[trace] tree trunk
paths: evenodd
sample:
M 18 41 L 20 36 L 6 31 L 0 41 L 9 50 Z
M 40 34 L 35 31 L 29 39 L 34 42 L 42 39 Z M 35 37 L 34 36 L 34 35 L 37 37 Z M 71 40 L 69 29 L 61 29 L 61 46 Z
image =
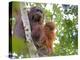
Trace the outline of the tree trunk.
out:
M 21 16 L 24 28 L 25 33 L 26 41 L 28 41 L 29 45 L 28 43 L 29 54 L 30 52 L 30 57 L 38 57 L 38 55 L 37 50 L 35 46 L 31 36 L 31 32 L 30 25 L 27 12 L 26 8 L 23 7 L 25 7 L 25 3 L 23 2 L 20 3 Z

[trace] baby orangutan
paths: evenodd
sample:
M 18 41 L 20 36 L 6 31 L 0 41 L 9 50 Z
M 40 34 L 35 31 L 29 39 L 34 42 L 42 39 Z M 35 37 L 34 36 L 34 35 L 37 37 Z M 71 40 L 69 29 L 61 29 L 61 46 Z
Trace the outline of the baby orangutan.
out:
M 47 22 L 44 26 L 42 25 L 36 24 L 33 28 L 32 33 L 32 37 L 34 41 L 35 46 L 37 47 L 39 56 L 49 56 L 51 54 L 52 50 L 52 46 L 54 39 L 55 41 L 56 34 L 55 29 L 56 27 L 54 22 Z

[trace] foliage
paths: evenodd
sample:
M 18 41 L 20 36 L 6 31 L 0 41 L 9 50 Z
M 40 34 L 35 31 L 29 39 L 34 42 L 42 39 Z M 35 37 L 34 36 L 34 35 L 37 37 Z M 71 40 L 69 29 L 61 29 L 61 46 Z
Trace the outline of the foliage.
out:
M 18 11 L 20 10 L 20 3 L 18 2 L 12 2 L 12 16 L 16 16 Z
M 56 15 L 56 18 L 55 19 L 57 23 L 56 24 L 57 25 L 57 30 L 59 30 L 57 31 L 57 38 L 60 38 L 58 39 L 60 41 L 60 44 L 55 44 L 56 47 L 55 47 L 54 55 L 74 55 L 74 54 L 77 54 L 78 52 L 77 50 L 78 50 L 78 37 L 77 36 L 78 36 L 78 30 L 76 26 L 77 25 L 77 12 L 78 12 L 78 9 L 75 9 L 75 8 L 77 8 L 77 6 L 72 6 L 70 7 L 70 6 L 67 9 L 65 9 L 66 7 L 64 8 L 65 9 L 64 14 L 66 14 L 66 11 L 67 11 L 67 16 L 68 16 L 68 14 L 74 14 L 76 18 L 73 17 L 73 19 L 71 19 L 69 18 L 69 19 L 65 18 L 63 19 L 63 17 L 60 10 L 60 7 L 58 7 L 57 5 L 54 4 L 53 6 L 53 9 L 55 11 L 56 14 L 55 15 Z M 74 8 L 76 11 L 74 12 Z M 65 6 L 65 5 L 62 5 Z M 70 9 L 68 10 L 68 9 Z M 71 11 L 72 11 L 72 12 Z M 71 12 L 71 13 L 70 13 Z M 75 14 L 76 14 L 76 15 Z M 70 17 L 70 16 L 69 17 Z
M 29 54 L 28 46 L 28 42 L 26 41 L 25 43 L 25 40 L 21 38 L 15 37 L 17 36 L 12 36 L 12 53 L 16 53 L 17 54 L 16 58 L 19 58 L 21 54 L 22 55 L 24 56 L 22 57 L 30 57 Z

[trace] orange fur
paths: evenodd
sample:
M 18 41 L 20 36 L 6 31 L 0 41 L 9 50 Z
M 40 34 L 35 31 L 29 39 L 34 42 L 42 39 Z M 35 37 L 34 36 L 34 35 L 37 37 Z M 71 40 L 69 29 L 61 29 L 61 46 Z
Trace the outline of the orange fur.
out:
M 37 23 L 36 22 L 34 26 L 33 24 L 32 36 L 34 41 L 35 46 L 36 44 L 37 49 L 39 49 L 43 47 L 42 51 L 43 50 L 45 50 L 46 54 L 49 55 L 52 51 L 52 46 L 53 42 L 55 39 L 56 33 L 54 33 L 54 31 L 56 27 L 54 23 L 55 22 L 49 22 L 44 25 L 44 26 Z

